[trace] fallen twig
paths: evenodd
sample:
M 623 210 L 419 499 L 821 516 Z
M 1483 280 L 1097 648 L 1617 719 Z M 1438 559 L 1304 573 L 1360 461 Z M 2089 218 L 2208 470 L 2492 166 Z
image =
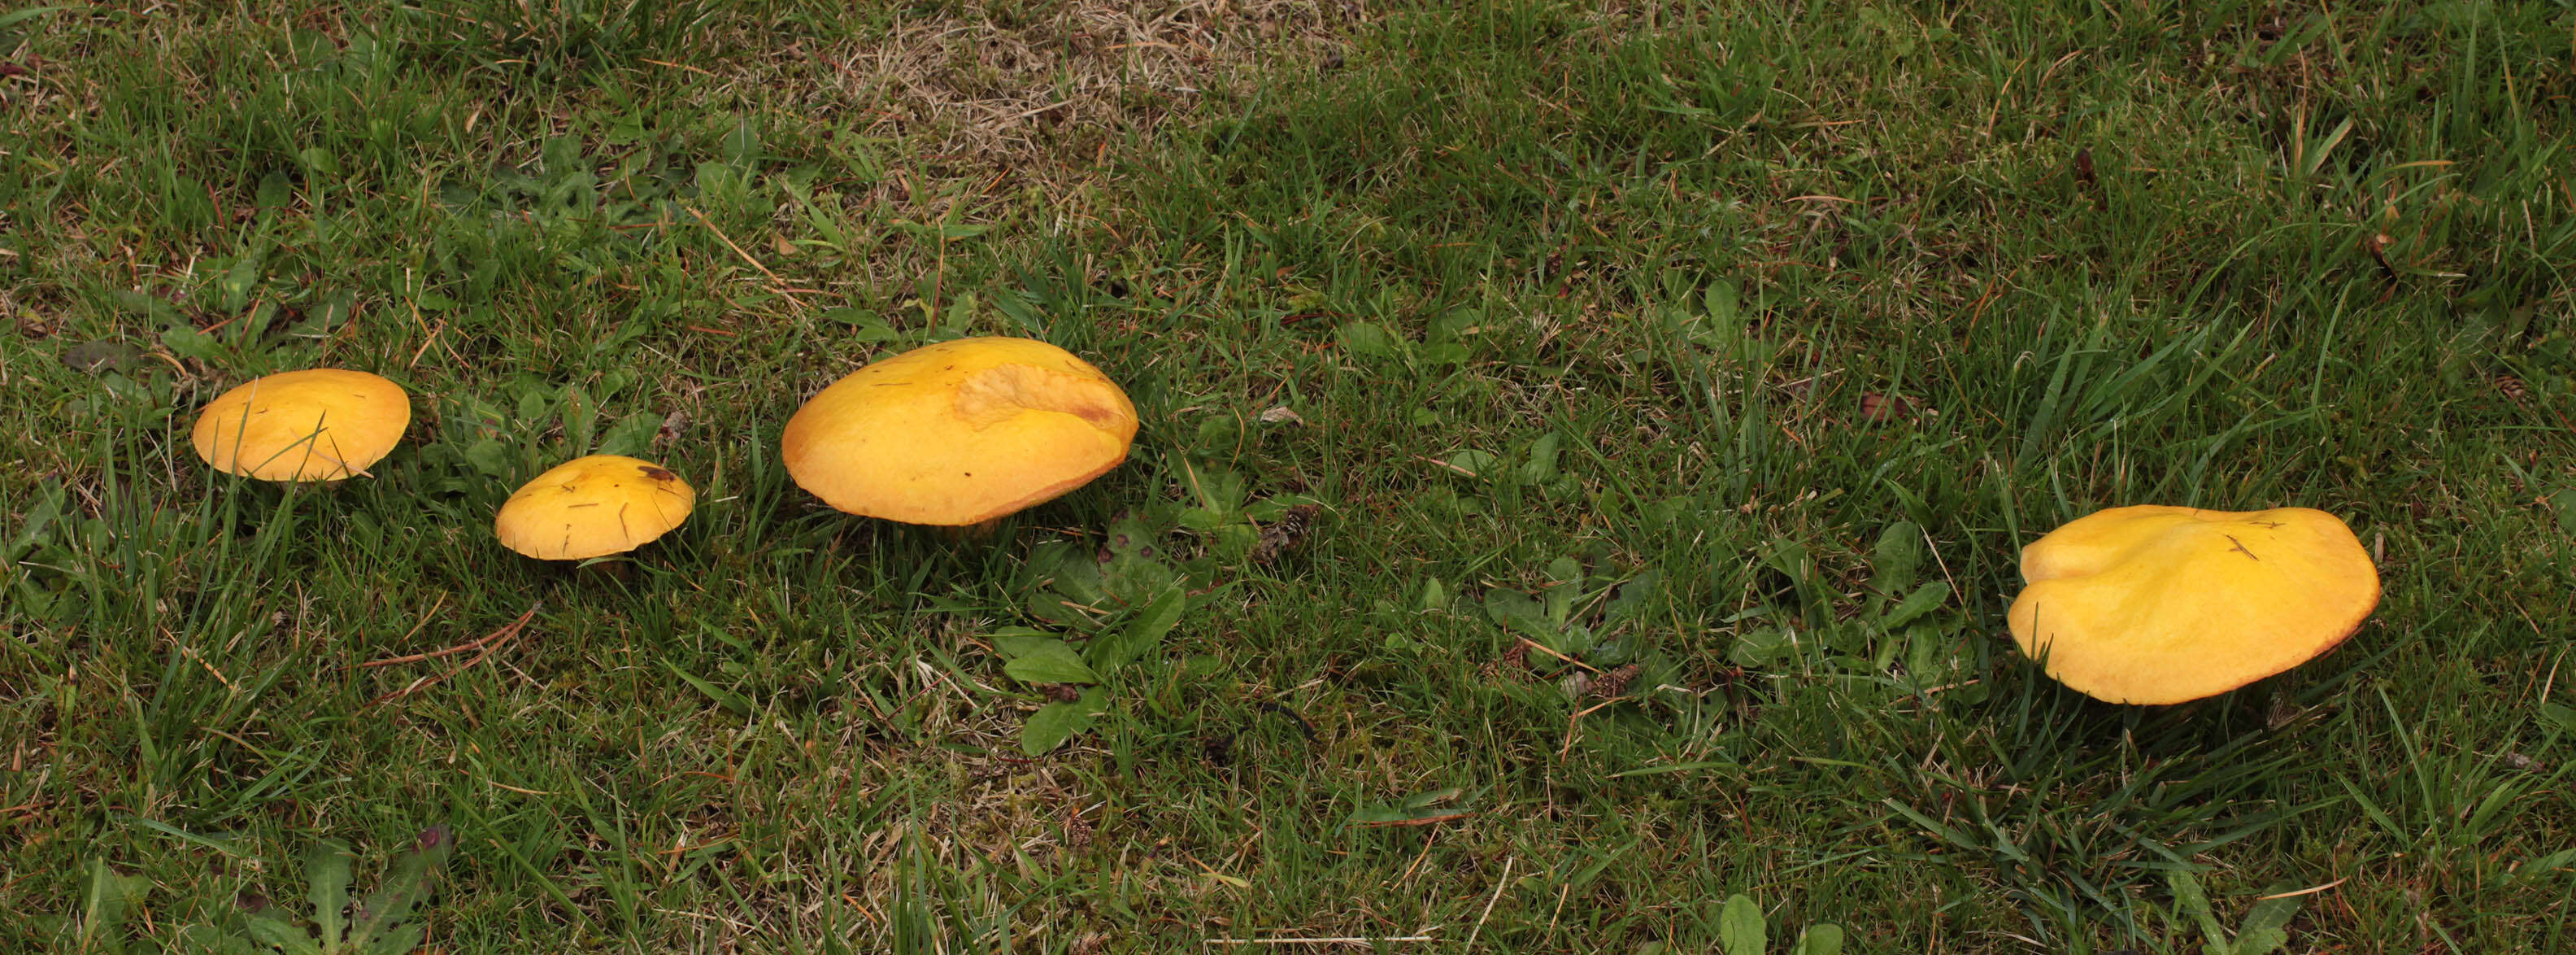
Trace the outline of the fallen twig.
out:
M 420 677 L 402 688 L 377 697 L 368 704 L 370 708 L 396 701 L 436 685 L 479 663 L 497 649 L 519 634 L 542 606 L 542 601 L 516 619 L 475 641 L 429 653 L 367 663 L 362 666 L 390 665 L 396 663 L 421 661 L 471 649 L 480 650 L 472 658 L 463 663 L 435 675 Z
M 1472 950 L 1476 939 L 1480 936 L 1482 928 L 1500 897 L 1511 884 L 1510 873 L 1517 858 L 1507 858 L 1493 895 L 1489 899 L 1476 924 L 1468 936 L 1464 950 Z
M 1474 815 L 1474 812 L 1456 812 L 1438 815 L 1391 820 L 1368 821 L 1359 824 L 1364 827 L 1373 828 L 1422 826 L 1461 819 Z
M 1553 657 L 1559 660 L 1595 674 L 1602 672 L 1598 667 L 1588 664 L 1538 643 L 1526 637 L 1519 637 L 1520 643 Z
M 1560 751 L 1560 759 L 1570 756 L 1571 747 L 1578 734 L 1579 722 L 1582 717 L 1596 711 L 1621 702 L 1618 698 L 1599 703 L 1569 715 L 1569 722 L 1564 744 Z
M 1205 945 L 1317 945 L 1328 944 L 1351 945 L 1403 942 L 1425 942 L 1438 941 L 1435 936 L 1427 934 L 1405 936 L 1358 936 L 1261 938 L 1251 939 L 1213 938 L 1205 940 Z
M 694 207 L 684 207 L 687 212 L 705 226 L 729 249 L 769 280 L 771 290 L 780 294 L 793 305 L 802 308 L 805 304 L 779 276 L 733 241 L 724 231 Z
M 372 668 L 417 662 L 476 649 L 508 637 L 525 625 L 542 606 L 542 601 L 510 623 L 474 641 L 428 652 L 364 662 L 358 665 L 363 668 Z

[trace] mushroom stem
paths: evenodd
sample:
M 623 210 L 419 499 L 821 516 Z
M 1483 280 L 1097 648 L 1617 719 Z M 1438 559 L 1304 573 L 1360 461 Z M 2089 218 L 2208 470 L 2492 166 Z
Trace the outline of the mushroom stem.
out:
M 1001 518 L 995 517 L 971 524 L 940 526 L 942 537 L 953 543 L 960 543 L 982 540 L 993 536 L 1000 525 Z

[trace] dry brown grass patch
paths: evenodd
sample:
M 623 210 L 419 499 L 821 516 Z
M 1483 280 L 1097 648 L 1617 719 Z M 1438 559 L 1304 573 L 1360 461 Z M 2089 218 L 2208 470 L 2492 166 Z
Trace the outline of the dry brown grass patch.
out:
M 966 176 L 1036 168 L 1051 177 L 1084 178 L 1097 156 L 1122 137 L 1148 134 L 1209 91 L 1261 71 L 1324 60 L 1367 15 L 1362 0 L 1130 0 L 1049 4 L 1026 0 L 992 0 L 941 14 L 900 19 L 882 36 L 852 40 L 824 53 L 835 81 L 815 96 L 875 118 L 864 130 L 916 146 L 930 169 Z

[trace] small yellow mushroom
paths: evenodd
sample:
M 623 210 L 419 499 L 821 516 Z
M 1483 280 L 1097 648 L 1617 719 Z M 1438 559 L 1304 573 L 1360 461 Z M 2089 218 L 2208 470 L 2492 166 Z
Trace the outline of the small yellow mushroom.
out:
M 543 473 L 516 491 L 501 507 L 495 521 L 495 534 L 503 545 L 523 555 L 546 560 L 579 560 L 634 550 L 679 526 L 692 511 L 695 491 L 673 471 L 631 457 L 596 455 L 576 459 Z
M 336 369 L 311 369 L 264 376 L 233 388 L 205 405 L 192 428 L 192 443 L 197 454 L 217 470 L 267 481 L 321 481 L 368 475 L 366 468 L 390 452 L 407 428 L 411 405 L 403 388 L 384 378 L 364 372 Z
M 1060 496 L 1124 462 L 1138 426 L 1135 409 L 1123 391 L 1098 369 L 1054 345 L 1028 339 L 989 337 L 957 340 L 926 346 L 867 365 L 814 395 L 788 422 L 781 438 L 782 459 L 795 483 L 841 511 L 914 524 L 960 526 L 981 524 Z
M 2028 584 L 2009 609 L 2008 625 L 2023 653 L 2043 661 L 2049 676 L 2087 695 L 2118 704 L 2169 704 L 2212 696 L 2290 669 L 2335 647 L 2352 634 L 2375 607 L 2382 589 L 2372 560 L 2346 524 L 2329 513 L 2303 507 L 2232 513 L 2170 506 L 2132 506 L 2104 510 L 2070 522 L 2023 548 L 2020 567 Z

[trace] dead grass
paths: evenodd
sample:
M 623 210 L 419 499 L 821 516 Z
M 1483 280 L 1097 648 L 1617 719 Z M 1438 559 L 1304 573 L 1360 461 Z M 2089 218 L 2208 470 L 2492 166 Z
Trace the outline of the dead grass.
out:
M 950 251 L 899 224 L 945 222 L 989 228 L 976 242 L 987 246 L 1064 233 L 1120 234 L 1115 159 L 1212 98 L 1255 81 L 1338 64 L 1351 37 L 1377 14 L 1364 0 L 1111 0 L 1107 2 L 969 0 L 900 11 L 880 27 L 855 29 L 844 35 L 772 35 L 745 21 L 720 30 L 733 57 L 669 66 L 699 75 L 710 103 L 765 114 L 813 146 L 789 151 L 840 165 L 812 187 L 812 206 L 849 228 L 852 240 L 841 255 L 788 260 L 787 239 L 810 237 L 800 208 L 782 207 L 773 226 L 790 284 L 848 294 L 854 306 L 902 308 L 878 296 L 932 274 L 946 287 Z
M 1051 4 L 994 0 L 926 15 L 906 15 L 881 35 L 848 39 L 817 52 L 818 82 L 804 89 L 799 107 L 818 117 L 860 114 L 860 134 L 900 144 L 902 157 L 870 199 L 913 206 L 953 195 L 960 185 L 1010 179 L 1023 189 L 1035 187 L 1061 215 L 1099 185 L 1108 168 L 1102 161 L 1118 144 L 1146 137 L 1211 93 L 1252 76 L 1320 64 L 1339 56 L 1348 36 L 1370 16 L 1362 0 L 1158 0 Z
M 840 96 L 881 118 L 873 130 L 927 145 L 932 155 L 967 164 L 1088 166 L 1114 137 L 1148 133 L 1205 92 L 1258 72 L 1324 60 L 1366 15 L 1358 0 L 1318 3 L 1295 0 L 1163 0 L 1156 2 L 1063 4 L 1050 11 L 995 16 L 1003 2 L 956 14 L 902 21 L 881 41 L 856 43 L 836 58 Z

